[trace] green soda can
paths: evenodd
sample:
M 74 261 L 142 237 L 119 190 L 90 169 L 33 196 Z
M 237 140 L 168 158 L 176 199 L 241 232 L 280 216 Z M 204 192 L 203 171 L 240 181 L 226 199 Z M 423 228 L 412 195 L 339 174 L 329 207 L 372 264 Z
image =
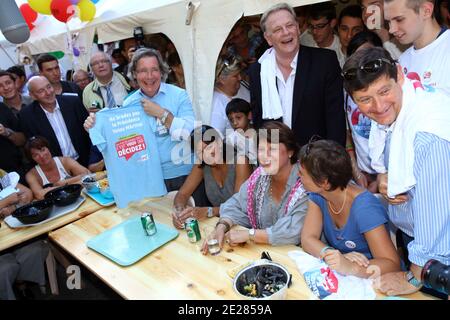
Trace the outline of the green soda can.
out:
M 188 218 L 185 222 L 185 229 L 186 229 L 189 241 L 193 243 L 198 242 L 200 239 L 201 241 L 201 236 L 198 223 L 198 220 L 194 218 Z
M 141 216 L 141 222 L 144 229 L 147 235 L 150 236 L 154 235 L 157 231 L 156 226 L 152 213 L 148 212 L 144 212 Z

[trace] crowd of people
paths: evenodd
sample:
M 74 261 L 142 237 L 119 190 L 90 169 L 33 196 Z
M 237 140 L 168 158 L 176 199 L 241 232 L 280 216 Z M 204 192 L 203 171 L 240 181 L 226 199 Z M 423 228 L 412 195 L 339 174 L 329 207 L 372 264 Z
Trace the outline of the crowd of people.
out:
M 428 260 L 435 259 L 446 265 L 450 265 L 450 111 L 450 39 L 448 2 L 428 0 L 361 0 L 361 4 L 345 6 L 338 15 L 332 1 L 294 9 L 285 3 L 278 4 L 265 11 L 257 21 L 253 18 L 237 22 L 225 42 L 216 65 L 210 124 L 195 127 L 195 114 L 185 86 L 182 64 L 173 45 L 142 48 L 133 38 L 123 41 L 111 55 L 100 50 L 90 57 L 89 70 L 74 71 L 73 82 L 62 81 L 58 60 L 48 53 L 37 58 L 39 73 L 26 81 L 22 70 L 14 67 L 0 73 L 0 151 L 0 178 L 14 171 L 20 175 L 19 192 L 0 200 L 0 216 L 7 217 L 19 206 L 42 197 L 51 189 L 69 183 L 78 183 L 85 174 L 106 169 L 112 177 L 120 168 L 106 156 L 108 147 L 96 132 L 101 115 L 116 108 L 141 108 L 146 115 L 157 154 L 156 165 L 148 169 L 162 177 L 158 190 L 177 191 L 172 218 L 175 228 L 182 228 L 186 219 L 220 217 L 213 233 L 222 247 L 226 241 L 231 246 L 247 242 L 275 245 L 300 245 L 304 251 L 324 261 L 340 274 L 371 278 L 374 265 L 381 275 L 379 290 L 389 295 L 409 294 L 422 289 L 442 298 L 440 293 L 422 287 L 421 271 Z M 48 250 L 46 243 L 40 240 L 0 255 L 0 299 L 14 299 L 14 281 L 31 281 L 43 286 L 42 265 Z M 34 272 L 27 272 L 28 262 L 36 265 Z M 191 195 L 195 201 L 195 208 L 188 205 Z M 8 187 L 6 180 L 2 180 L 1 189 Z M 234 224 L 248 228 L 236 230 Z M 206 242 L 201 250 L 207 254 Z

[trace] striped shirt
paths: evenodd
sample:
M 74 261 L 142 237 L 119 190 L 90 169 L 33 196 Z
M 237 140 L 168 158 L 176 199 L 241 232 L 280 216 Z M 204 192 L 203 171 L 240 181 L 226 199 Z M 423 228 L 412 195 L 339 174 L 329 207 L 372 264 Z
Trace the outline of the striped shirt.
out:
M 435 259 L 446 265 L 450 265 L 450 142 L 430 133 L 418 132 L 414 142 L 414 173 L 416 180 L 416 185 L 408 193 L 409 200 L 405 203 L 400 205 L 389 205 L 389 219 L 402 231 L 415 239 L 408 245 L 409 261 L 419 266 L 424 266 L 429 259 Z
M 41 107 L 45 114 L 54 132 L 57 139 L 63 156 L 72 158 L 76 160 L 79 156 L 77 152 L 74 147 L 67 129 L 67 127 L 62 114 L 57 99 L 56 102 L 56 106 L 52 112 L 48 111 L 41 106 Z

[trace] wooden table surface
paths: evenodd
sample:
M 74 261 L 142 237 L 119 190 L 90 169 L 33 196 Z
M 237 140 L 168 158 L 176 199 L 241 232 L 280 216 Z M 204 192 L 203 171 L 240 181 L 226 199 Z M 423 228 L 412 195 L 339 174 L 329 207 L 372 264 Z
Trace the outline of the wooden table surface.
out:
M 0 252 L 6 249 L 56 229 L 61 227 L 101 209 L 103 207 L 85 195 L 84 196 L 86 199 L 82 205 L 76 210 L 72 212 L 40 225 L 21 228 L 11 228 L 1 219 L 0 236 Z
M 115 207 L 104 208 L 88 216 L 49 234 L 49 238 L 71 254 L 125 299 L 192 299 L 196 300 L 207 299 L 237 299 L 241 298 L 234 292 L 231 279 L 228 275 L 227 271 L 242 264 L 259 259 L 263 251 L 268 251 L 274 261 L 283 264 L 293 275 L 293 284 L 288 290 L 287 299 L 315 299 L 293 261 L 286 254 L 292 250 L 301 250 L 295 246 L 274 247 L 267 245 L 258 245 L 251 243 L 231 248 L 226 244 L 218 256 L 204 256 L 200 251 L 201 240 L 197 243 L 190 243 L 184 230 L 179 230 L 180 234 L 177 238 L 158 249 L 131 266 L 123 267 L 87 247 L 86 242 L 93 237 L 131 217 L 139 214 L 147 209 L 151 210 L 156 221 L 172 227 L 170 215 L 172 206 L 172 199 L 161 198 L 136 203 L 128 208 L 119 210 Z M 213 218 L 199 223 L 201 229 L 206 225 L 214 225 L 218 218 Z M 420 293 L 406 297 L 413 299 L 427 299 L 428 297 Z

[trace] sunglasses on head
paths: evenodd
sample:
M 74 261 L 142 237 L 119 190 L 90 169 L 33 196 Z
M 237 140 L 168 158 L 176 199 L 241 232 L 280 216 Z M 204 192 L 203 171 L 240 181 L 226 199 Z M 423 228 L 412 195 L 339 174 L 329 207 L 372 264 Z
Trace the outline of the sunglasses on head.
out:
M 313 135 L 310 139 L 306 146 L 305 152 L 305 156 L 308 156 L 313 146 L 314 141 L 315 142 L 324 139 L 319 135 Z
M 343 71 L 343 73 L 342 74 L 345 80 L 350 81 L 355 79 L 359 70 L 360 70 L 366 73 L 371 74 L 378 72 L 383 66 L 385 64 L 387 64 L 393 66 L 395 65 L 395 62 L 384 58 L 378 58 L 380 59 L 371 60 L 356 68 L 351 68 L 347 70 Z
M 222 64 L 219 70 L 218 69 L 217 77 L 221 75 L 225 68 L 231 68 L 238 63 L 238 60 L 233 56 L 231 55 L 223 59 Z

